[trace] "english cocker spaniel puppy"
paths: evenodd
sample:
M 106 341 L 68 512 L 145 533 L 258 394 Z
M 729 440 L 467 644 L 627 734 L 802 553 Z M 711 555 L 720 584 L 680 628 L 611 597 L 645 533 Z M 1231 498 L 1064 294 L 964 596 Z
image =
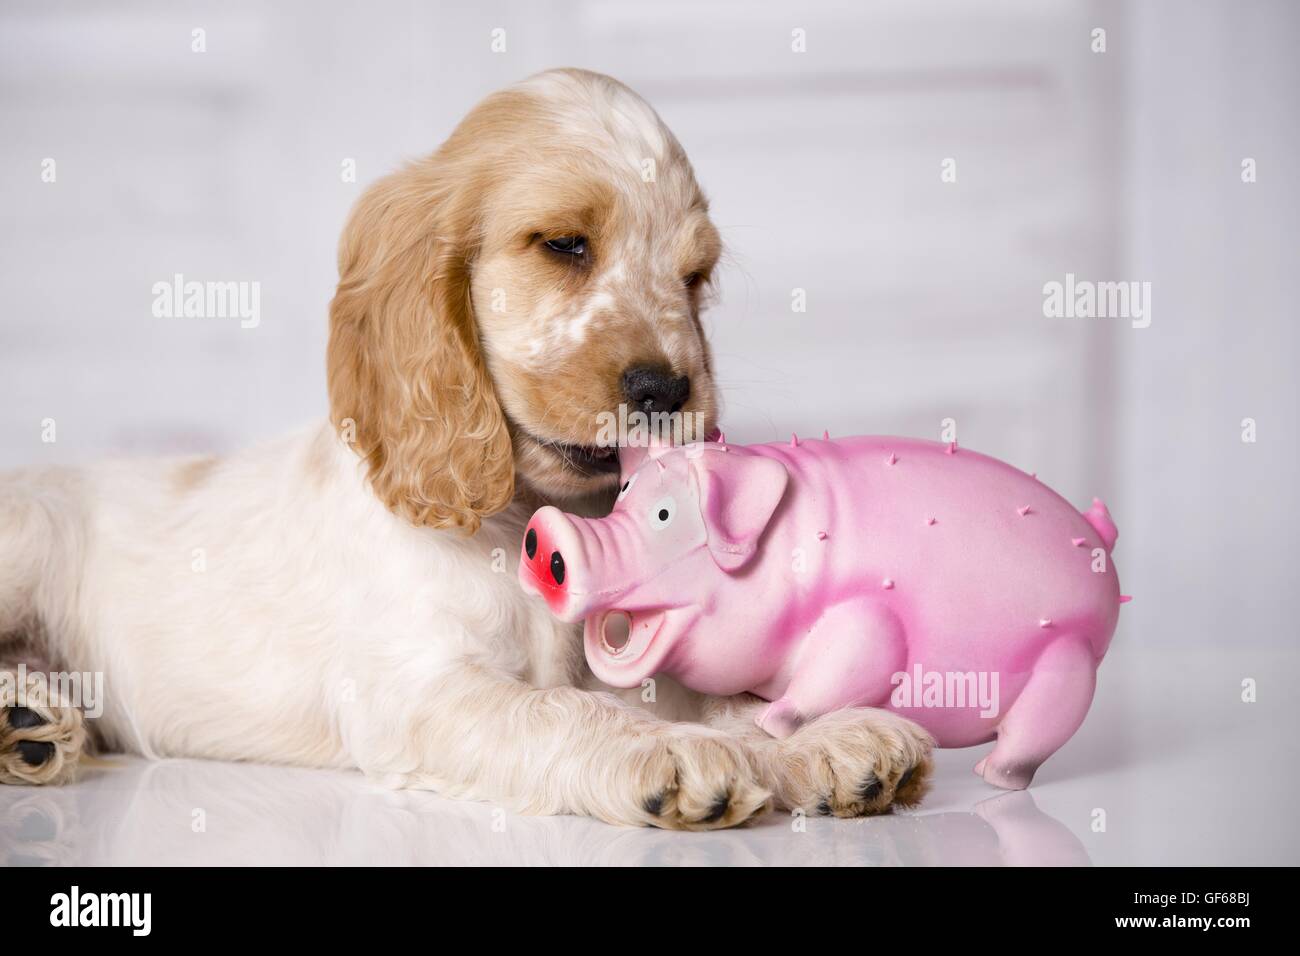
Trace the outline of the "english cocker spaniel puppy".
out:
M 521 591 L 514 575 L 524 521 L 542 501 L 595 508 L 618 481 L 618 452 L 596 442 L 598 417 L 618 407 L 692 415 L 711 429 L 717 413 L 714 372 L 699 309 L 720 255 L 720 239 L 682 147 L 652 109 L 628 88 L 602 74 L 556 69 L 486 98 L 434 154 L 376 183 L 357 203 L 342 237 L 327 359 L 330 418 L 291 437 L 227 457 L 19 470 L 0 479 L 0 782 L 53 783 L 70 778 L 84 743 L 142 754 L 358 768 L 384 783 L 488 800 L 527 813 L 580 813 L 618 824 L 704 829 L 740 824 L 771 804 L 845 816 L 917 802 L 930 775 L 929 738 L 912 723 L 884 711 L 848 710 L 814 721 L 784 741 L 768 738 L 753 723 L 757 699 L 706 700 L 663 685 L 653 702 L 621 699 L 591 686 L 578 634 Z M 103 714 L 87 720 L 49 673 L 104 675 Z

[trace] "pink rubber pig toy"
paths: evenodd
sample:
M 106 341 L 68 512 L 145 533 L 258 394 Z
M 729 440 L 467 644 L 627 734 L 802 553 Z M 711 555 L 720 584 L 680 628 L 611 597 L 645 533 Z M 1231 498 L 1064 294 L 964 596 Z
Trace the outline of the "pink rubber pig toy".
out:
M 622 449 L 624 484 L 610 516 L 586 520 L 547 506 L 537 511 L 526 530 L 519 580 L 565 622 L 584 620 L 586 657 L 596 677 L 615 687 L 635 687 L 654 674 L 667 674 L 698 691 L 720 696 L 749 691 L 771 702 L 757 721 L 769 734 L 782 738 L 821 714 L 847 706 L 885 707 L 919 722 L 946 748 L 998 741 L 974 770 L 986 781 L 1009 790 L 1026 788 L 1037 768 L 1080 727 L 1093 697 L 1096 671 L 1112 637 L 1123 600 L 1110 555 L 1118 531 L 1099 499 L 1083 515 L 1037 479 L 990 457 L 948 445 L 905 438 L 857 437 L 742 446 L 709 441 L 674 448 Z

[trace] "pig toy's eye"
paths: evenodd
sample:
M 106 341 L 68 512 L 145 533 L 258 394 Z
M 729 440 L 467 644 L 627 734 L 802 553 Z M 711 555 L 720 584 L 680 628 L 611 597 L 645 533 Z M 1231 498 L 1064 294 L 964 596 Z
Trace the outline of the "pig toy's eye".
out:
M 616 501 L 620 501 L 624 499 L 629 492 L 636 480 L 637 477 L 634 473 L 622 486 L 616 499 Z
M 675 499 L 669 496 L 661 499 L 653 505 L 648 514 L 651 530 L 660 530 L 667 527 L 672 522 L 677 510 Z

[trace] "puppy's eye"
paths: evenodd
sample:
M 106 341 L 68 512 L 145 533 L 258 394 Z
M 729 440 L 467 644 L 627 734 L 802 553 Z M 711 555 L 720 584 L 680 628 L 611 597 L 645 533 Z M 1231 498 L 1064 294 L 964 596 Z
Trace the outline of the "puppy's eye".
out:
M 693 289 L 704 281 L 703 275 L 697 272 L 693 272 L 683 277 L 682 282 L 687 289 Z
M 558 253 L 579 256 L 585 255 L 587 247 L 587 241 L 585 237 L 579 236 L 571 236 L 548 240 L 545 244 L 551 250 Z

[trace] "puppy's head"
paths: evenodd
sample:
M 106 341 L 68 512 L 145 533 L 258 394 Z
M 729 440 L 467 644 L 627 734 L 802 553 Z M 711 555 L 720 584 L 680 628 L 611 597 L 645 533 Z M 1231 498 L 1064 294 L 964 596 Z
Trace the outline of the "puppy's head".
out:
M 367 462 L 371 484 L 387 506 L 418 525 L 474 527 L 511 501 L 516 475 L 547 497 L 581 496 L 616 482 L 617 452 L 605 446 L 618 411 L 685 412 L 694 431 L 711 428 L 716 412 L 714 382 L 698 309 L 720 252 L 718 235 L 683 149 L 651 108 L 632 91 L 606 76 L 561 69 L 539 75 L 480 103 L 434 155 L 378 182 L 362 197 L 349 220 L 340 247 L 340 283 L 332 305 L 328 368 L 332 419 Z

